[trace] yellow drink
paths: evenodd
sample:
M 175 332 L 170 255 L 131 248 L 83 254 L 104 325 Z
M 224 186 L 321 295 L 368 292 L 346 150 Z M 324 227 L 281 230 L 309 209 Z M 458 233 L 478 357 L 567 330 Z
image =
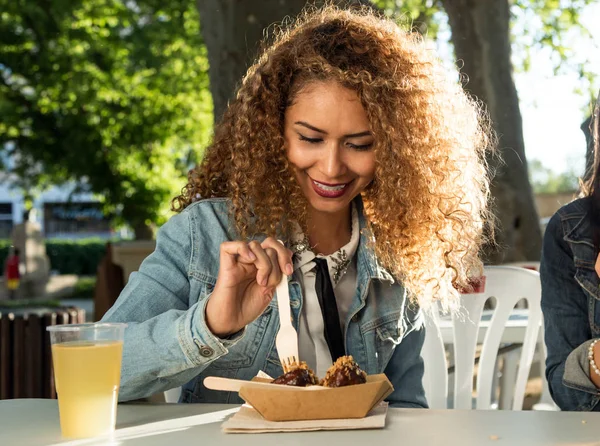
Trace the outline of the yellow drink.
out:
M 52 351 L 55 380 L 58 397 L 60 420 L 62 435 L 69 438 L 82 438 L 108 434 L 114 431 L 120 375 L 123 341 L 76 341 L 63 343 L 53 344 Z

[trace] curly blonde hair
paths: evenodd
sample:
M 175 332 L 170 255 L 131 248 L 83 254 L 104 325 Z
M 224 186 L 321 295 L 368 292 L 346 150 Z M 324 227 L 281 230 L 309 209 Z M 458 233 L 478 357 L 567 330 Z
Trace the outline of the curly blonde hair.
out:
M 393 22 L 366 9 L 341 10 L 331 5 L 321 9 L 306 11 L 292 24 L 277 30 L 275 38 L 246 74 L 235 98 L 216 127 L 213 141 L 200 165 L 190 171 L 188 183 L 173 201 L 173 210 L 180 211 L 198 198 L 227 197 L 231 200 L 232 219 L 241 238 L 259 234 L 289 236 L 293 220 L 305 225 L 307 204 L 286 157 L 283 134 L 284 113 L 296 94 L 311 81 L 335 81 L 357 93 L 367 114 L 375 140 L 376 171 L 374 181 L 362 194 L 368 228 L 374 237 L 373 248 L 380 264 L 404 284 L 414 302 L 424 306 L 435 300 L 441 301 L 446 308 L 457 308 L 459 289 L 469 287 L 469 277 L 482 269 L 478 252 L 484 241 L 484 224 L 488 219 L 489 180 L 484 157 L 491 141 L 490 126 L 481 106 L 465 94 L 457 79 L 448 74 L 437 57 L 420 36 L 403 30 Z

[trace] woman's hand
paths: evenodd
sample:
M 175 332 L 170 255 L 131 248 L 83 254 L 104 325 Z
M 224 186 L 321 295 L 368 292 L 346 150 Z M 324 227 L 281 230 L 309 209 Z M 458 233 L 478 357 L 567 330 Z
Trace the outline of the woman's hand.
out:
M 282 271 L 289 275 L 293 273 L 292 260 L 292 252 L 271 236 L 261 243 L 254 241 L 248 243 L 240 241 L 226 242 L 222 243 L 220 249 L 220 263 L 218 276 L 216 284 L 207 304 L 205 319 L 208 327 L 215 336 L 225 337 L 240 330 L 253 321 L 265 310 L 273 296 L 275 288 L 282 279 Z

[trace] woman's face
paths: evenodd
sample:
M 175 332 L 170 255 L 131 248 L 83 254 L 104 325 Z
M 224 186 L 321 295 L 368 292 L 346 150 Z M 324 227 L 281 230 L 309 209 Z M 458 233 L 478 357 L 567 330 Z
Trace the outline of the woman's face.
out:
M 356 93 L 334 82 L 316 82 L 308 85 L 299 92 L 285 112 L 284 135 L 288 158 L 294 169 L 296 178 L 312 209 L 319 212 L 336 213 L 347 210 L 352 200 L 373 180 L 375 170 L 374 139 L 366 113 Z

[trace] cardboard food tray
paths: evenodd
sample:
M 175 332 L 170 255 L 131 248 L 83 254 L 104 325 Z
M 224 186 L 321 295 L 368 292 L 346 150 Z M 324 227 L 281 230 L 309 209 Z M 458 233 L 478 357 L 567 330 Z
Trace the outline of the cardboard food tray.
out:
M 368 375 L 366 384 L 361 384 L 335 388 L 312 386 L 304 388 L 272 384 L 253 385 L 254 382 L 269 383 L 265 379 L 255 378 L 246 385 L 241 383 L 239 395 L 265 419 L 271 421 L 291 421 L 356 418 L 363 418 L 377 405 L 393 392 L 393 386 L 384 374 Z

